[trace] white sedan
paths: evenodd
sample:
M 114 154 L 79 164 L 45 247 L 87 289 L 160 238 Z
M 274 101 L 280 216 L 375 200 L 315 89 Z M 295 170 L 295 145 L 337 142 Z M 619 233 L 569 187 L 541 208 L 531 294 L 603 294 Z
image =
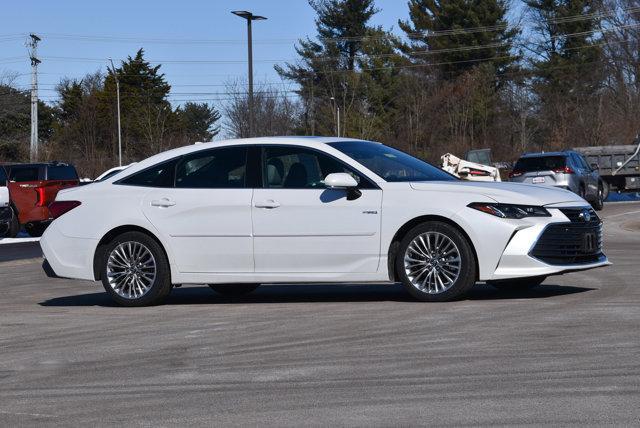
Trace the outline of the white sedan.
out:
M 530 287 L 540 284 L 547 276 L 609 265 L 602 251 L 601 221 L 586 201 L 569 191 L 514 183 L 466 183 L 431 165 L 390 147 L 374 142 L 341 138 L 281 137 L 222 141 L 179 148 L 153 156 L 104 181 L 59 192 L 50 209 L 55 218 L 40 241 L 45 258 L 44 269 L 50 276 L 100 281 L 116 303 L 129 306 L 157 304 L 167 296 L 175 284 L 209 284 L 214 290 L 229 295 L 247 293 L 262 283 L 291 283 L 400 281 L 411 295 L 422 301 L 446 301 L 460 297 L 479 280 L 501 287 Z

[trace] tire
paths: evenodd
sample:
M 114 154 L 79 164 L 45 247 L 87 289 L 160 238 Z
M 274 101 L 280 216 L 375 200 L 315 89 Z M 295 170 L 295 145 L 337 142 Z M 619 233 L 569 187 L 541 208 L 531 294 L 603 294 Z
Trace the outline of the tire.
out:
M 600 211 L 603 209 L 604 205 L 604 192 L 603 183 L 600 183 L 598 187 L 597 195 L 595 200 L 591 204 L 595 211 Z
M 396 265 L 396 271 L 406 291 L 417 300 L 428 302 L 439 302 L 450 301 L 462 297 L 474 284 L 476 280 L 476 259 L 472 248 L 466 237 L 455 227 L 443 222 L 429 221 L 416 226 L 407 233 L 400 243 L 395 261 Z M 429 257 L 435 253 L 436 257 Z
M 605 181 L 601 181 L 600 184 L 602 185 L 603 191 L 603 201 L 604 201 L 608 198 L 610 191 L 610 184 Z
M 486 283 L 500 290 L 506 290 L 504 291 L 513 290 L 527 290 L 537 286 L 541 284 L 546 278 L 546 276 L 535 276 L 537 277 L 517 278 L 513 279 L 490 281 Z
M 9 225 L 9 229 L 6 236 L 10 238 L 15 238 L 19 234 L 21 227 L 18 217 L 17 213 L 13 207 L 11 207 L 12 218 Z
M 29 236 L 34 237 L 41 237 L 44 232 L 48 226 L 48 224 L 34 223 L 36 224 L 29 224 L 25 226 L 25 229 Z
M 209 287 L 217 293 L 227 297 L 239 297 L 250 293 L 256 289 L 261 285 L 259 284 L 231 284 L 227 285 L 213 284 L 209 284 Z
M 106 291 L 114 301 L 123 306 L 135 307 L 156 305 L 162 303 L 172 289 L 169 263 L 163 248 L 152 238 L 148 235 L 140 232 L 126 232 L 116 237 L 106 246 L 101 263 L 101 277 L 103 285 Z M 135 260 L 137 264 L 131 262 Z

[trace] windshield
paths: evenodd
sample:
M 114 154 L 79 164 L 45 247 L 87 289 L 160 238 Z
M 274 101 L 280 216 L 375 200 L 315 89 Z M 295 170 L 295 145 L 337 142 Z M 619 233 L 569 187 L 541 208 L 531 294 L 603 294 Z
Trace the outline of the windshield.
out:
M 564 168 L 566 160 L 565 156 L 541 156 L 535 157 L 520 158 L 517 162 L 513 169 L 515 171 L 522 172 L 526 172 L 547 171 Z
M 329 145 L 349 156 L 389 182 L 432 181 L 450 181 L 457 180 L 455 177 L 436 167 L 426 162 L 416 158 L 396 149 L 377 143 L 362 141 L 347 141 L 331 143 Z

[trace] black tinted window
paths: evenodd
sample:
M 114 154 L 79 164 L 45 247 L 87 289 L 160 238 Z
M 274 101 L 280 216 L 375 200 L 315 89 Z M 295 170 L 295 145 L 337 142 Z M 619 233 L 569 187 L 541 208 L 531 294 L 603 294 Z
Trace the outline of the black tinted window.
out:
M 203 151 L 188 155 L 180 160 L 177 167 L 175 185 L 178 188 L 240 188 L 245 187 L 247 153 L 248 149 L 245 147 L 229 147 Z
M 12 167 L 10 171 L 9 177 L 10 181 L 18 182 L 39 181 L 39 167 Z
M 566 157 L 562 156 L 541 156 L 539 157 L 531 157 L 519 159 L 514 167 L 514 171 L 524 172 L 547 171 L 564 168 L 566 165 Z
M 5 171 L 3 167 L 1 165 L 0 167 L 0 187 L 2 187 L 6 186 L 7 176 Z
M 267 188 L 288 188 L 292 189 L 309 188 L 324 188 L 324 178 L 331 173 L 350 173 L 360 185 L 361 188 L 371 188 L 367 180 L 338 160 L 330 156 L 306 148 L 293 146 L 265 146 L 264 153 L 263 180 Z
M 329 143 L 331 146 L 344 153 L 369 169 L 382 178 L 389 182 L 428 181 L 449 181 L 456 180 L 456 178 L 442 170 L 428 163 L 396 149 L 378 143 L 363 141 L 348 141 L 344 142 Z
M 56 166 L 49 166 L 47 173 L 47 180 L 77 180 L 78 178 L 77 173 L 74 167 L 69 165 L 60 165 Z
M 174 181 L 174 173 L 176 162 L 175 160 L 170 160 L 151 167 L 119 181 L 118 184 L 123 184 L 148 187 L 173 187 Z

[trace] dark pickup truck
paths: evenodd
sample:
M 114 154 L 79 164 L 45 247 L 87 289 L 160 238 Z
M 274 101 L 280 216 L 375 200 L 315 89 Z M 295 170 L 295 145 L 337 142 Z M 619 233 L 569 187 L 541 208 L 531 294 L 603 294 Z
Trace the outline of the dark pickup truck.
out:
M 588 164 L 592 165 L 597 167 L 601 179 L 606 185 L 604 191 L 606 197 L 610 190 L 622 192 L 625 191 L 640 191 L 640 138 L 637 137 L 633 145 L 619 145 L 584 147 L 580 147 L 573 149 L 585 157 Z
M 14 223 L 10 229 L 9 235 L 15 236 L 22 225 L 30 236 L 41 236 L 51 220 L 48 204 L 54 201 L 58 191 L 70 187 L 79 186 L 79 179 L 75 167 L 64 163 L 51 162 L 44 163 L 5 165 L 8 177 L 8 186 L 11 207 L 14 212 Z

